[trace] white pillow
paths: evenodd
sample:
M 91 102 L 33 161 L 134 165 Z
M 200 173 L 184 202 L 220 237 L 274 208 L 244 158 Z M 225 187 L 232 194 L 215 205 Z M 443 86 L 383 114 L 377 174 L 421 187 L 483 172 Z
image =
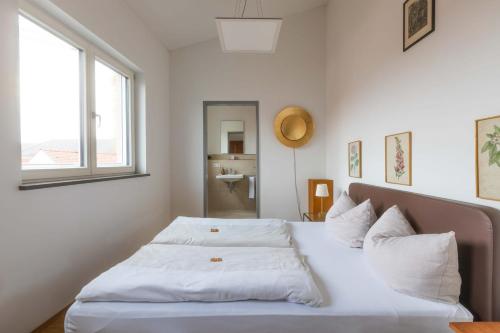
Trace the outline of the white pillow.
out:
M 449 303 L 457 304 L 459 300 L 461 280 L 458 270 L 458 258 L 457 245 L 454 232 L 439 234 L 416 234 L 397 206 L 393 206 L 376 222 L 366 236 L 364 251 L 375 271 L 381 276 L 388 286 L 397 291 L 411 296 Z
M 395 205 L 388 209 L 370 229 L 366 235 L 364 242 L 364 249 L 371 248 L 373 245 L 372 237 L 376 235 L 383 235 L 388 237 L 390 236 L 394 237 L 399 236 L 408 236 L 416 234 L 414 230 L 410 224 L 406 219 L 397 206 Z
M 341 242 L 351 247 L 363 247 L 363 241 L 372 224 L 376 221 L 376 215 L 369 199 L 359 205 L 340 215 L 332 218 L 327 216 L 325 220 L 325 224 L 328 234 L 332 236 Z
M 327 218 L 333 218 L 342 214 L 357 206 L 356 205 L 355 202 L 349 197 L 345 191 L 344 191 L 339 198 L 335 201 L 334 205 L 330 208 L 326 215 Z

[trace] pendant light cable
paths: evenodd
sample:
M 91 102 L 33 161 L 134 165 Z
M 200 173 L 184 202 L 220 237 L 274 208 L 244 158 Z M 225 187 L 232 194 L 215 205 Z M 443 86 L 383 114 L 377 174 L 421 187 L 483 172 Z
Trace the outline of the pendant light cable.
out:
M 293 161 L 294 179 L 295 189 L 297 208 L 299 216 L 299 221 L 303 220 L 302 219 L 301 206 L 298 188 L 297 181 L 297 176 L 296 157 L 296 150 L 297 149 L 293 148 Z
M 247 4 L 247 0 L 244 0 L 244 4 L 242 13 L 241 17 L 243 18 L 246 10 Z
M 240 0 L 236 0 L 235 3 L 234 11 L 233 13 L 233 17 L 237 17 L 238 16 L 240 4 Z
M 233 15 L 234 18 L 239 17 L 243 18 L 245 14 L 247 6 L 248 0 L 236 0 Z M 263 4 L 263 0 L 255 0 L 256 4 L 257 16 L 262 18 L 263 16 L 264 18 Z
M 261 17 L 264 17 L 264 8 L 263 3 L 264 5 L 264 0 L 261 0 L 259 1 L 260 5 Z

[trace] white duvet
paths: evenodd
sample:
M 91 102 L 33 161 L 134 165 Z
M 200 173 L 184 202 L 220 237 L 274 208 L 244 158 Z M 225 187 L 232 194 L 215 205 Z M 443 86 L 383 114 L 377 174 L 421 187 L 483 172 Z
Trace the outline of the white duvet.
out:
M 284 225 L 285 221 L 281 219 L 230 219 L 212 218 L 208 218 L 192 217 L 178 216 L 170 225 L 185 224 L 206 225 L 210 226 L 231 225 L 280 225 Z
M 97 301 L 144 302 L 165 302 L 204 301 L 208 302 L 250 300 L 284 300 L 295 303 L 302 303 L 311 306 L 318 306 L 323 302 L 320 293 L 313 280 L 309 270 L 294 248 L 236 247 L 207 247 L 151 244 L 143 247 L 131 257 L 102 274 L 84 287 L 76 299 L 84 302 Z
M 187 245 L 229 247 L 236 247 L 240 246 L 247 247 L 291 247 L 291 236 L 287 225 L 280 223 L 269 225 L 258 224 L 254 225 L 239 224 L 214 224 L 210 225 L 202 224 L 193 224 L 173 223 L 157 235 L 151 243 L 156 244 L 168 244 Z

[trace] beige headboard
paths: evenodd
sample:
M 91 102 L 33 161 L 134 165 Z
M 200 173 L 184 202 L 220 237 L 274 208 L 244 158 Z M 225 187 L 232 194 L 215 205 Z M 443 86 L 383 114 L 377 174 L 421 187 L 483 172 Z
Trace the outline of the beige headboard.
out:
M 394 205 L 398 206 L 418 233 L 441 233 L 451 231 L 455 232 L 459 250 L 460 273 L 462 278 L 462 287 L 460 300 L 474 315 L 476 320 L 491 321 L 493 317 L 494 301 L 494 282 L 500 289 L 500 278 L 494 279 L 494 240 L 493 225 L 491 219 L 479 208 L 468 204 L 396 190 L 357 183 L 352 183 L 349 188 L 349 196 L 358 203 L 370 198 L 379 217 L 387 209 Z

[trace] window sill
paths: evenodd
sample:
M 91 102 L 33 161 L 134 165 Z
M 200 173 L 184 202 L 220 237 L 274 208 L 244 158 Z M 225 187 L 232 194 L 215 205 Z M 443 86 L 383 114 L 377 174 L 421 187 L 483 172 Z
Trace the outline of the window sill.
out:
M 135 173 L 131 174 L 116 175 L 106 176 L 96 176 L 92 177 L 78 178 L 59 180 L 47 180 L 22 183 L 19 187 L 19 190 L 25 191 L 26 190 L 31 190 L 47 188 L 66 186 L 99 182 L 116 180 L 133 178 L 146 177 L 151 175 L 148 173 Z

